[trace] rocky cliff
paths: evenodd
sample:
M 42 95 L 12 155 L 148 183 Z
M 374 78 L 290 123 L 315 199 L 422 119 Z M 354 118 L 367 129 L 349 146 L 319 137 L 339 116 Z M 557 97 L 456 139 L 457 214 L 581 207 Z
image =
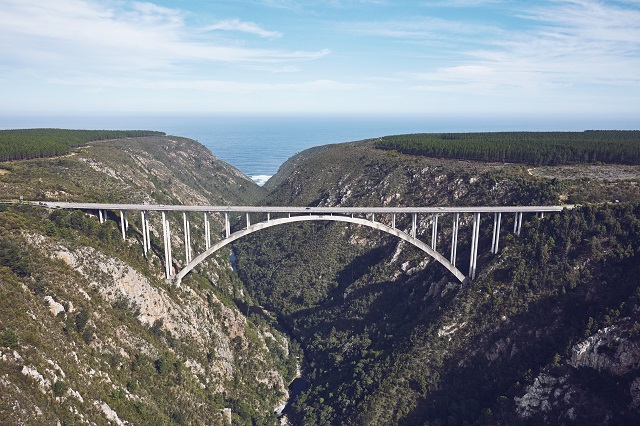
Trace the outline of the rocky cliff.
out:
M 0 414 L 3 424 L 232 424 L 275 422 L 274 410 L 287 399 L 287 385 L 296 371 L 296 354 L 287 336 L 278 331 L 267 314 L 246 316 L 250 300 L 231 269 L 228 251 L 210 260 L 178 288 L 164 281 L 159 217 L 151 216 L 152 250 L 146 259 L 141 248 L 140 218 L 132 215 L 126 241 L 121 238 L 115 213 L 102 225 L 92 212 L 53 211 L 20 205 L 0 207 Z M 204 204 L 253 204 L 264 191 L 235 169 L 217 159 L 197 142 L 181 138 L 155 136 L 88 143 L 64 157 L 0 163 L 0 190 L 2 198 L 71 201 Z M 184 262 L 180 232 L 173 232 L 176 268 Z M 194 241 L 202 232 L 202 219 L 192 219 Z M 220 218 L 213 218 L 213 235 L 221 235 Z M 181 217 L 170 217 L 176 230 Z

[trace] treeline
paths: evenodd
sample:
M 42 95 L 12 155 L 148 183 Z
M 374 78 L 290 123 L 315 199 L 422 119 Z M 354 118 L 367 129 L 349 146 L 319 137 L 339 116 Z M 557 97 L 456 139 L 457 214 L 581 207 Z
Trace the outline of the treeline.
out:
M 109 130 L 82 130 L 50 129 L 44 128 L 42 129 L 32 129 L 0 130 L 0 161 L 19 160 L 63 155 L 69 152 L 72 148 L 91 141 L 122 138 L 158 135 L 165 135 L 164 132 L 141 130 L 127 130 L 123 131 Z
M 554 165 L 592 163 L 640 164 L 640 131 L 597 131 L 592 130 L 581 132 L 507 132 L 414 134 L 382 137 L 374 147 L 387 150 L 393 150 L 407 154 L 434 157 L 486 161 L 526 163 L 539 166 L 544 165 Z

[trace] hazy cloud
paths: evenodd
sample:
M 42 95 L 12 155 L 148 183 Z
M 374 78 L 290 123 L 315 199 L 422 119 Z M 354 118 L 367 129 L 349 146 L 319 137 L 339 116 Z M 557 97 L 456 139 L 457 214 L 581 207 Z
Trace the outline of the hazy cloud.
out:
M 500 28 L 461 21 L 429 17 L 422 17 L 409 20 L 397 21 L 370 22 L 350 23 L 343 25 L 343 29 L 360 35 L 410 39 L 439 38 L 449 37 L 454 34 L 456 37 L 481 34 L 484 36 L 492 34 L 494 35 L 501 32 Z
M 129 72 L 146 71 L 168 71 L 208 63 L 271 63 L 318 59 L 329 54 L 328 48 L 314 51 L 297 51 L 262 49 L 220 44 L 219 40 L 207 40 L 200 31 L 186 25 L 183 12 L 147 3 L 137 2 L 126 8 L 123 3 L 101 2 L 89 0 L 57 0 L 53 2 L 34 0 L 0 0 L 0 37 L 3 41 L 0 51 L 3 63 L 10 63 L 14 70 L 21 68 L 42 69 L 49 73 L 58 69 L 73 72 L 104 72 L 108 70 L 120 70 Z M 266 32 L 254 24 L 228 20 L 225 27 L 264 36 L 276 36 L 276 32 Z
M 244 22 L 237 19 L 231 19 L 217 22 L 202 29 L 204 31 L 213 31 L 217 30 L 236 31 L 256 35 L 263 38 L 278 38 L 282 37 L 282 33 L 275 31 L 269 31 L 262 28 L 258 25 L 252 22 Z
M 467 58 L 462 66 L 442 67 L 421 73 L 409 73 L 411 77 L 422 82 L 419 87 L 424 90 L 472 90 L 487 93 L 504 93 L 516 89 L 524 91 L 547 91 L 562 88 L 583 88 L 589 85 L 624 86 L 640 90 L 640 12 L 637 8 L 588 0 L 553 1 L 545 6 L 535 6 L 519 15 L 535 24 L 534 28 L 527 31 L 512 32 L 505 30 L 503 37 L 482 39 L 483 49 L 464 51 Z
M 4 110 L 13 110 L 20 101 L 24 111 L 41 104 L 56 111 L 59 103 L 90 105 L 94 110 L 126 100 L 140 110 L 166 108 L 156 100 L 165 99 L 174 108 L 224 110 L 233 102 L 237 110 L 284 108 L 297 112 L 302 107 L 327 111 L 344 110 L 439 111 L 446 102 L 455 114 L 461 104 L 483 112 L 509 104 L 546 112 L 552 104 L 579 105 L 587 98 L 596 112 L 604 100 L 624 111 L 637 111 L 640 93 L 640 0 L 544 0 L 533 2 L 507 0 L 397 1 L 385 0 L 237 0 L 222 8 L 217 1 L 182 2 L 165 0 L 161 6 L 150 1 L 110 0 L 0 0 L 0 89 L 6 98 Z
M 225 93 L 240 92 L 287 91 L 339 91 L 360 89 L 369 87 L 365 84 L 353 83 L 347 83 L 331 80 L 320 80 L 286 83 L 261 83 L 220 80 L 181 80 L 177 79 L 155 80 L 131 79 L 87 78 L 81 79 L 56 79 L 56 83 L 61 84 L 86 86 L 90 88 L 95 87 L 118 89 L 130 87 L 134 87 L 152 90 L 187 90 L 204 91 Z

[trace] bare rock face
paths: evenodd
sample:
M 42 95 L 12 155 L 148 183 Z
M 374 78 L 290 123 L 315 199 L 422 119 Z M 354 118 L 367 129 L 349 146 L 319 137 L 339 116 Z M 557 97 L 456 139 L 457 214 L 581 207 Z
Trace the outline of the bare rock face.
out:
M 552 407 L 550 402 L 557 386 L 563 382 L 547 374 L 540 374 L 528 388 L 523 396 L 515 398 L 516 406 L 516 410 L 519 416 L 523 418 L 528 418 L 539 413 L 546 413 L 551 411 Z
M 625 320 L 620 324 L 604 328 L 593 335 L 573 346 L 570 358 L 566 360 L 564 374 L 558 377 L 551 374 L 549 368 L 545 368 L 526 389 L 522 397 L 515 397 L 516 414 L 523 419 L 542 419 L 545 423 L 572 422 L 584 418 L 592 419 L 601 416 L 603 421 L 615 415 L 616 411 L 638 410 L 640 406 L 640 377 L 631 380 L 640 366 L 640 344 L 623 331 Z M 600 380 L 604 377 L 605 383 L 611 377 L 615 378 L 616 383 L 630 383 L 620 388 L 620 404 L 613 408 L 614 403 L 604 395 L 600 395 L 592 389 L 591 380 Z M 629 396 L 629 402 L 621 402 Z
M 571 360 L 569 362 L 570 365 L 577 368 L 582 367 L 591 368 L 600 371 L 607 371 L 615 375 L 620 376 L 625 374 L 640 367 L 640 344 L 623 337 L 617 327 L 611 326 L 598 331 L 597 333 L 584 341 L 577 344 L 572 348 Z
M 206 350 L 206 345 L 212 337 L 219 343 L 215 351 L 217 368 L 213 368 L 221 377 L 228 379 L 232 376 L 233 353 L 230 348 L 230 340 L 237 336 L 244 338 L 245 320 L 216 299 L 215 301 L 226 329 L 212 317 L 212 312 L 204 308 L 206 302 L 188 287 L 182 290 L 183 296 L 191 302 L 179 304 L 169 296 L 166 290 L 153 286 L 150 280 L 123 262 L 109 257 L 91 247 L 81 247 L 74 250 L 58 245 L 53 249 L 52 256 L 66 262 L 87 279 L 106 301 L 113 303 L 120 299 L 126 300 L 129 305 L 134 306 L 139 312 L 138 319 L 147 326 L 152 326 L 156 320 L 163 320 L 163 328 L 182 339 L 188 339 L 202 350 Z
M 65 312 L 64 306 L 60 303 L 56 302 L 51 296 L 46 296 L 44 299 L 45 302 L 50 308 L 51 315 L 55 317 L 56 316 L 61 312 Z

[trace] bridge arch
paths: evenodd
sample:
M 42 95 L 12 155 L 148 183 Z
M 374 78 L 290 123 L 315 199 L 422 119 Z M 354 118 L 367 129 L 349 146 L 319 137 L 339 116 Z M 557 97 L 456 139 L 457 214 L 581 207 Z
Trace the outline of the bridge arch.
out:
M 426 253 L 440 263 L 456 277 L 460 282 L 465 283 L 469 281 L 466 276 L 443 256 L 423 242 L 400 230 L 381 223 L 372 221 L 365 219 L 339 215 L 326 215 L 310 214 L 272 219 L 253 224 L 246 228 L 230 235 L 226 238 L 214 244 L 207 250 L 193 259 L 181 270 L 175 276 L 175 281 L 178 286 L 184 277 L 203 261 L 218 250 L 223 247 L 242 237 L 266 228 L 291 223 L 311 221 L 323 221 L 346 222 L 365 226 L 385 232 L 403 240 L 413 245 Z

